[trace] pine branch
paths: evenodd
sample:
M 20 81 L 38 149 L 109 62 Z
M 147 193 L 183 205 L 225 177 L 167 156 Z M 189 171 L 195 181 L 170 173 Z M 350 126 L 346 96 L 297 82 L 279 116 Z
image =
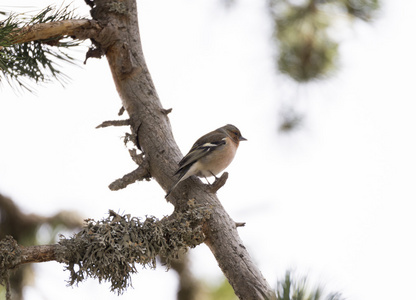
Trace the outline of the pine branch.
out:
M 31 17 L 24 14 L 20 15 L 12 14 L 7 18 L 0 22 L 0 46 L 4 48 L 17 43 L 24 43 L 34 41 L 47 41 L 51 39 L 60 39 L 65 36 L 70 36 L 81 40 L 90 38 L 101 29 L 95 21 L 91 20 L 87 20 L 76 15 L 68 6 L 57 9 L 52 6 L 48 6 L 36 15 Z M 58 46 L 65 46 L 63 43 Z
M 57 10 L 49 6 L 38 14 L 28 20 L 24 16 L 11 15 L 0 23 L 0 69 L 5 80 L 11 85 L 15 83 L 20 87 L 30 91 L 32 91 L 25 80 L 32 80 L 36 82 L 47 82 L 51 78 L 57 79 L 61 83 L 66 81 L 67 77 L 59 70 L 58 65 L 55 61 L 61 61 L 73 63 L 73 58 L 67 53 L 61 50 L 77 46 L 83 40 L 96 37 L 102 29 L 95 20 L 81 19 L 66 7 Z
M 33 41 L 37 41 L 58 40 L 65 36 L 70 36 L 78 40 L 82 40 L 95 37 L 101 29 L 97 22 L 93 20 L 83 19 L 78 20 L 68 20 L 37 24 L 15 29 L 11 34 L 11 43 L 16 44 L 25 43 Z

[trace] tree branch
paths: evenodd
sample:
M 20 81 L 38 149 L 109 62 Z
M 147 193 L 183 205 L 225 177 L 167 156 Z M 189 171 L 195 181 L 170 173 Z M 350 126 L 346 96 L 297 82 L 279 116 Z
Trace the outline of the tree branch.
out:
M 10 39 L 15 44 L 28 42 L 38 40 L 44 40 L 66 36 L 73 36 L 74 38 L 82 40 L 96 37 L 103 28 L 94 20 L 80 19 L 82 20 L 68 20 L 37 24 L 20 28 L 14 30 Z
M 121 178 L 116 180 L 109 185 L 109 189 L 113 191 L 120 190 L 137 181 L 150 180 L 151 176 L 149 172 L 149 165 L 148 163 L 145 159 L 144 162 L 138 168 L 131 172 L 125 175 Z
M 46 261 L 56 260 L 56 255 L 55 253 L 60 246 L 58 245 L 39 245 L 35 246 L 23 247 L 21 249 L 22 252 L 21 257 L 19 264 L 31 263 L 48 262 Z
M 101 128 L 103 128 L 111 126 L 126 126 L 130 125 L 130 120 L 128 119 L 124 120 L 113 120 L 105 121 L 96 127 L 96 129 Z
M 156 256 L 160 255 L 164 257 L 166 265 L 170 267 L 170 262 L 189 247 L 194 247 L 203 242 L 204 236 L 201 225 L 205 219 L 210 217 L 210 211 L 202 207 L 197 207 L 193 202 L 189 202 L 187 210 L 181 213 L 175 212 L 170 216 L 159 220 L 154 217 L 148 217 L 144 220 L 126 215 L 120 215 L 110 210 L 108 218 L 100 221 L 88 220 L 83 229 L 71 238 L 61 238 L 59 244 L 21 247 L 10 235 L 0 241 L 0 284 L 7 282 L 8 270 L 13 269 L 22 264 L 51 261 L 55 261 L 67 264 L 67 268 L 71 273 L 70 285 L 77 283 L 88 277 L 98 278 L 100 280 L 111 281 L 111 289 L 120 293 L 130 285 L 130 274 L 137 272 L 134 264 L 140 264 L 144 267 L 149 266 L 153 268 L 156 266 Z
M 166 110 L 162 106 L 145 62 L 138 30 L 137 8 L 135 0 L 127 0 L 119 3 L 124 7 L 115 11 L 111 9 L 112 5 L 112 0 L 94 0 L 96 6 L 91 10 L 92 17 L 101 24 L 107 24 L 96 41 L 106 54 L 117 90 L 122 100 L 123 106 L 129 114 L 132 128 L 141 128 L 136 132 L 140 143 L 140 148 L 148 158 L 150 174 L 166 192 L 171 187 L 174 181 L 173 175 L 177 168 L 177 163 L 183 156 L 174 140 Z M 215 194 L 207 193 L 203 183 L 195 178 L 189 178 L 180 184 L 172 193 L 170 200 L 175 207 L 175 211 L 182 211 L 190 198 L 199 206 L 212 208 L 213 212 L 208 220 L 204 224 L 205 242 L 209 247 L 217 260 L 219 265 L 232 286 L 237 296 L 241 299 L 269 299 L 273 297 L 273 291 L 252 260 L 238 234 L 235 223 L 225 211 Z
M 15 240 L 11 236 L 7 236 L 6 238 L 0 241 L 0 265 L 2 270 L 0 273 L 0 279 L 3 279 L 3 272 L 7 270 L 13 269 L 20 265 L 28 263 L 32 263 L 45 262 L 53 260 L 57 260 L 56 253 L 57 248 L 61 245 L 48 245 L 26 246 L 28 247 L 19 246 Z

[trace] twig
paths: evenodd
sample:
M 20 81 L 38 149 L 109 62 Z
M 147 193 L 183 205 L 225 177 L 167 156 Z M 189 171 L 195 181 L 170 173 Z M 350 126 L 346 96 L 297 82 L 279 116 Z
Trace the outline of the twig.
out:
M 101 128 L 103 128 L 111 126 L 129 126 L 130 124 L 130 119 L 125 119 L 127 120 L 115 120 L 105 121 L 96 127 L 96 129 Z
M 6 300 L 10 300 L 12 299 L 11 296 L 11 291 L 10 280 L 9 276 L 10 276 L 9 270 L 7 270 L 6 273 L 7 273 L 5 278 L 6 284 Z
M 121 178 L 116 180 L 109 185 L 109 189 L 113 191 L 120 190 L 137 181 L 141 181 L 145 180 L 149 181 L 151 177 L 149 170 L 149 165 L 148 160 L 144 159 L 141 165 L 135 170 L 125 175 Z
M 161 112 L 166 115 L 167 115 L 172 112 L 172 108 L 168 108 L 170 109 L 161 109 Z
M 224 172 L 221 176 L 220 178 L 216 178 L 216 179 L 213 184 L 209 186 L 208 191 L 211 193 L 216 193 L 226 182 L 228 178 L 228 172 Z

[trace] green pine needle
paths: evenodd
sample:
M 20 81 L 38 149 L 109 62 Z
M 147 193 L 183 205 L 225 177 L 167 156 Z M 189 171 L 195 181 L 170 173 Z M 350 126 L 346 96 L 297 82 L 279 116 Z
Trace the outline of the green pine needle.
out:
M 74 59 L 64 50 L 80 45 L 80 41 L 75 41 L 69 38 L 58 38 L 46 40 L 35 41 L 13 45 L 11 32 L 15 33 L 18 28 L 39 24 L 80 18 L 67 6 L 56 9 L 52 6 L 48 6 L 40 12 L 34 16 L 30 17 L 26 14 L 19 15 L 11 14 L 4 20 L 0 22 L 0 82 L 5 81 L 13 87 L 17 87 L 28 91 L 33 92 L 29 82 L 34 82 L 37 84 L 43 82 L 50 82 L 53 78 L 62 84 L 68 80 L 68 77 L 60 71 L 59 61 L 67 63 L 74 63 Z

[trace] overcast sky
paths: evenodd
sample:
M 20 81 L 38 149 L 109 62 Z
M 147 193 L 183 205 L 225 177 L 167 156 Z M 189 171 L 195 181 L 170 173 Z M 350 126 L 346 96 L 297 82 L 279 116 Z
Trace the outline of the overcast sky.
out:
M 416 127 L 414 78 L 416 45 L 414 38 L 416 2 L 410 0 L 386 1 L 377 21 L 371 25 L 357 24 L 350 30 L 339 28 L 334 34 L 342 40 L 340 70 L 334 78 L 304 87 L 298 87 L 274 72 L 271 27 L 263 1 L 239 0 L 233 9 L 226 10 L 216 1 L 146 1 L 138 1 L 142 41 L 148 65 L 164 108 L 173 108 L 170 118 L 177 143 L 185 154 L 196 139 L 207 132 L 229 123 L 236 125 L 248 141 L 241 144 L 235 159 L 228 169 L 230 175 L 227 183 L 217 194 L 233 220 L 247 223 L 246 227 L 239 229 L 242 239 L 270 284 L 274 286 L 288 268 L 296 269 L 298 274 L 308 274 L 312 283 L 324 283 L 328 291 L 340 291 L 350 300 L 380 300 L 408 298 L 416 281 L 415 208 L 415 193 L 416 148 L 414 131 Z M 13 92 L 4 82 L 1 87 L 0 106 L 0 192 L 14 199 L 24 212 L 50 215 L 62 210 L 77 210 L 83 217 L 102 219 L 110 209 L 136 216 L 154 215 L 160 217 L 172 213 L 173 207 L 164 200 L 164 192 L 154 181 L 135 184 L 119 192 L 111 192 L 107 187 L 109 183 L 136 168 L 123 144 L 124 128 L 95 129 L 103 120 L 116 119 L 121 105 L 105 60 L 90 59 L 85 67 L 81 64 L 88 42 L 74 54 L 80 59 L 80 67 L 63 66 L 71 80 L 63 87 L 57 83 L 38 85 L 35 95 L 24 92 Z M 68 288 L 65 281 L 69 275 L 59 263 L 52 262 L 36 266 L 35 284 L 25 290 L 28 299 L 68 299 L 92 297 L 106 299 L 175 299 L 176 279 L 174 272 L 165 272 L 163 265 L 156 270 L 141 270 L 133 279 L 133 286 L 121 298 L 109 292 L 108 284 L 100 285 L 91 278 L 78 287 Z M 277 133 L 280 103 L 298 96 L 302 99 L 297 104 L 306 117 L 303 128 L 289 136 Z M 207 247 L 202 245 L 191 251 L 193 271 L 200 277 L 217 283 L 222 273 Z M 20 11 L 35 10 L 31 1 L 18 0 Z M 72 2 L 84 16 L 88 13 L 83 1 Z M 52 2 L 38 0 L 40 8 Z

